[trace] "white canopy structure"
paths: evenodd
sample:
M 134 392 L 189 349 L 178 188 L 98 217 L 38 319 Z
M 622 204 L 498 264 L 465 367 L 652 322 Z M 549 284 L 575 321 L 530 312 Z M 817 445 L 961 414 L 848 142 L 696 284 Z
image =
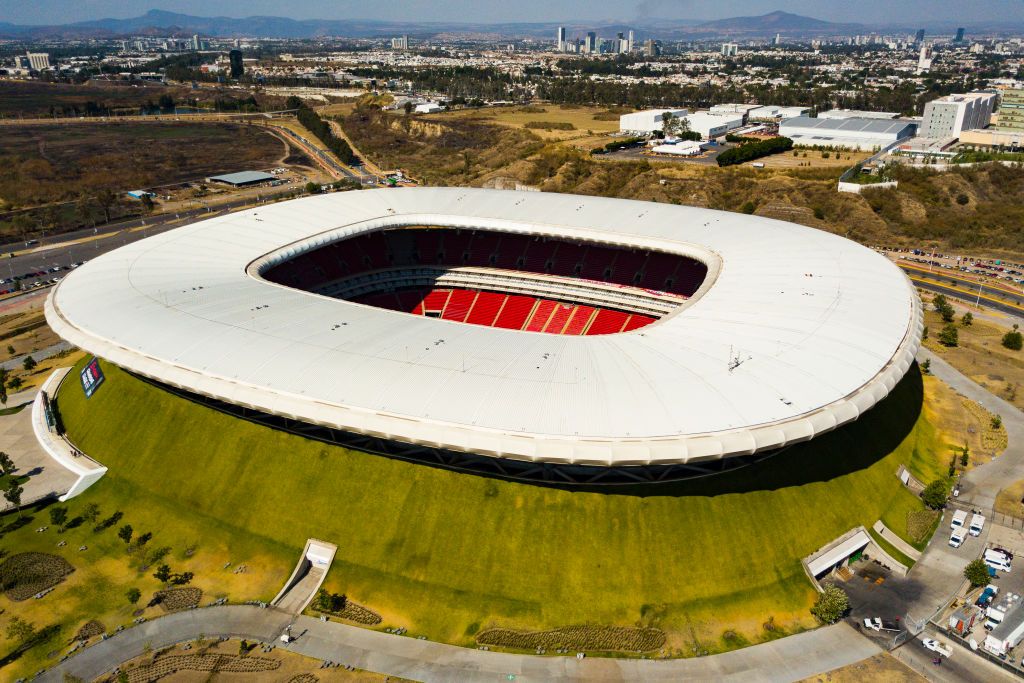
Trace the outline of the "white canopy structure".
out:
M 454 188 L 418 188 L 335 193 L 275 204 L 194 223 L 117 249 L 73 271 L 53 289 L 45 304 L 47 321 L 60 336 L 110 362 L 163 383 L 226 402 L 310 423 L 390 440 L 502 458 L 549 463 L 620 466 L 698 463 L 774 449 L 814 437 L 856 419 L 886 396 L 910 368 L 920 342 L 923 312 L 913 287 L 896 266 L 865 247 L 824 231 L 747 215 L 663 204 L 558 194 Z M 258 273 L 305 250 L 366 232 L 405 226 L 445 226 L 535 235 L 682 254 L 708 264 L 708 276 L 694 296 L 668 316 L 632 332 L 594 336 L 530 333 L 415 316 L 306 292 L 266 281 Z

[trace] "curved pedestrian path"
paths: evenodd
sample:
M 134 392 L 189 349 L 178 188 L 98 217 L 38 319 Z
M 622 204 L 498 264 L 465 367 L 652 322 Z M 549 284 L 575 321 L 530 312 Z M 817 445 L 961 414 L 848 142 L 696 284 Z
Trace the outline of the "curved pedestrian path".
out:
M 380 673 L 421 681 L 462 682 L 509 680 L 526 681 L 711 680 L 726 681 L 794 681 L 850 664 L 879 653 L 878 647 L 843 623 L 720 655 L 691 659 L 651 660 L 541 656 L 487 652 L 379 632 L 309 617 L 293 617 L 281 611 L 250 606 L 219 606 L 176 613 L 132 627 L 86 649 L 35 680 L 58 683 L 68 674 L 90 681 L 148 650 L 205 637 L 229 636 L 277 643 L 279 647 L 304 655 Z M 294 641 L 286 646 L 277 640 L 291 622 Z

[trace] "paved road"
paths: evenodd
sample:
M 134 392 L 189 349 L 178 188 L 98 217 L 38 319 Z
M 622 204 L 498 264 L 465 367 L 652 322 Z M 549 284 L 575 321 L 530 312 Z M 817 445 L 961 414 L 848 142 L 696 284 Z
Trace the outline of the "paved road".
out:
M 12 358 L 6 361 L 0 362 L 0 366 L 8 370 L 20 369 L 25 358 L 30 355 L 34 358 L 37 362 L 51 357 L 65 351 L 75 348 L 69 343 L 65 341 L 60 341 L 48 347 Z
M 510 674 L 518 681 L 713 680 L 740 681 L 794 681 L 850 664 L 879 653 L 878 647 L 843 623 L 744 649 L 710 657 L 659 661 L 603 658 L 547 657 L 487 652 L 409 638 L 301 616 L 294 623 L 292 634 L 299 637 L 285 648 L 318 659 L 351 665 L 362 669 L 422 681 L 463 682 L 508 680 Z M 292 617 L 278 610 L 241 606 L 222 606 L 177 613 L 126 630 L 87 649 L 47 672 L 39 681 L 60 682 L 67 673 L 89 680 L 104 674 L 121 662 L 143 654 L 147 645 L 155 649 L 198 637 L 218 634 L 272 642 L 281 635 Z
M 923 279 L 915 272 L 911 279 L 916 286 L 926 290 L 942 294 L 974 305 L 977 299 L 976 293 L 969 293 L 940 283 L 929 279 Z M 981 300 L 983 306 L 1017 317 L 1024 317 L 1024 306 L 1016 305 L 1011 301 L 999 300 L 982 295 Z

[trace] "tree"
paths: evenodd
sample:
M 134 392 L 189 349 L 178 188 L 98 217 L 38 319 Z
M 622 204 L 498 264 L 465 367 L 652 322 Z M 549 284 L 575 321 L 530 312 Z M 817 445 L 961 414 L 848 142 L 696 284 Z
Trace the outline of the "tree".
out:
M 948 485 L 946 481 L 941 479 L 937 479 L 928 484 L 922 492 L 921 497 L 926 506 L 933 509 L 940 509 L 945 506 L 948 496 Z
M 90 503 L 83 509 L 82 516 L 84 520 L 90 523 L 94 522 L 99 517 L 100 511 L 98 504 L 94 503 Z
M 141 592 L 138 588 L 132 587 L 126 593 L 126 597 L 130 604 L 136 604 L 141 597 Z
M 969 312 L 965 312 L 961 319 L 961 324 L 966 327 L 973 325 L 973 314 Z
M 137 547 L 141 547 L 145 545 L 152 538 L 153 534 L 151 532 L 147 532 L 142 534 L 137 538 L 136 543 Z
M 414 106 L 412 101 L 406 101 L 403 106 L 404 112 L 406 116 L 410 116 L 413 110 Z
M 4 493 L 4 498 L 13 506 L 18 508 L 21 504 L 21 496 L 23 492 L 23 488 L 16 483 L 12 483 L 9 488 Z
M 57 506 L 49 508 L 49 515 L 51 523 L 55 526 L 61 527 L 63 530 L 63 525 L 66 523 L 68 515 L 68 510 L 64 507 L 55 507 Z
M 130 524 L 126 524 L 119 529 L 118 533 L 118 537 L 126 544 L 130 544 L 132 537 L 133 533 L 133 529 Z
M 162 583 L 166 584 L 170 579 L 172 574 L 171 569 L 168 564 L 161 564 L 154 573 L 153 576 Z
M 187 571 L 188 572 L 176 573 L 169 578 L 170 582 L 174 585 L 185 585 L 189 583 L 194 576 L 193 572 Z
M 19 377 L 14 377 L 7 382 L 7 387 L 12 390 L 15 391 L 19 390 L 23 385 L 23 380 Z
M 962 450 L 960 458 L 960 462 L 961 466 L 966 467 L 969 461 L 969 447 L 965 444 Z
M 31 639 L 35 634 L 35 629 L 32 624 L 15 615 L 8 624 L 6 631 L 7 638 L 18 642 L 23 643 Z
M 990 421 L 992 429 L 997 430 L 1002 427 L 1002 420 L 1000 414 L 994 414 Z
M 8 399 L 7 390 L 7 383 L 9 379 L 9 372 L 4 368 L 0 367 L 0 403 L 6 405 Z
M 13 461 L 7 453 L 0 451 L 0 472 L 7 474 L 13 472 L 15 468 Z
M 930 367 L 930 359 L 925 359 L 921 364 L 921 369 L 923 374 L 927 375 L 931 374 Z
M 1006 333 L 1002 339 L 1002 345 L 1007 349 L 1019 351 L 1024 347 L 1024 336 L 1019 330 L 1019 325 L 1014 323 L 1012 331 Z
M 939 343 L 947 347 L 956 347 L 958 344 L 958 331 L 955 325 L 951 323 L 945 325 L 937 337 Z
M 952 322 L 955 314 L 955 311 L 948 301 L 945 296 L 941 294 L 938 294 L 933 297 L 933 305 L 935 309 L 941 316 L 944 322 L 948 323 Z
M 810 611 L 819 621 L 825 624 L 831 624 L 836 622 L 849 610 L 849 600 L 846 592 L 833 584 L 827 584 L 817 598 Z
M 305 189 L 306 193 L 311 194 L 316 194 L 320 192 L 320 185 L 314 182 L 310 181 L 305 185 Z
M 966 579 L 970 582 L 973 587 L 984 586 L 990 582 L 990 578 L 987 565 L 982 559 L 975 559 L 966 565 L 963 574 Z
M 34 358 L 30 354 L 24 358 L 22 365 L 25 371 L 30 372 L 37 367 L 37 363 Z
M 15 355 L 15 349 L 12 345 L 8 345 L 7 349 L 7 353 L 12 356 Z
M 142 205 L 145 212 L 150 213 L 153 211 L 155 206 L 152 197 L 147 193 L 142 195 L 140 200 Z

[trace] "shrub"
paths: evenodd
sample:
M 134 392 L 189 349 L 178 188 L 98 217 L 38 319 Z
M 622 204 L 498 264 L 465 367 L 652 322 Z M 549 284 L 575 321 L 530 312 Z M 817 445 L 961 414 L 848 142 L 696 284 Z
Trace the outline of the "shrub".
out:
M 963 314 L 961 320 L 961 324 L 966 327 L 973 325 L 973 313 L 967 312 Z
M 528 129 L 553 130 L 576 130 L 575 126 L 570 122 L 542 121 L 528 121 L 524 127 Z
M 939 343 L 947 347 L 956 347 L 958 344 L 958 331 L 955 325 L 950 323 L 943 327 L 938 336 L 937 339 Z
M 957 204 L 962 206 L 969 204 L 969 198 L 966 194 L 960 193 L 956 198 Z
M 717 162 L 719 166 L 726 166 L 738 164 L 769 155 L 792 150 L 793 142 L 790 138 L 779 137 L 763 141 L 745 144 L 726 150 L 717 156 Z
M 1004 347 L 1011 350 L 1020 351 L 1024 345 L 1024 338 L 1018 328 L 1019 326 L 1015 324 L 1012 331 L 1006 333 L 1003 337 L 1001 342 Z
M 849 610 L 849 600 L 846 592 L 833 584 L 829 584 L 824 587 L 823 592 L 819 594 L 814 604 L 810 610 L 812 615 L 825 624 L 831 624 L 836 622 Z
M 741 208 L 741 212 L 745 214 L 753 214 L 756 208 L 755 204 L 752 201 L 748 201 L 743 204 Z

